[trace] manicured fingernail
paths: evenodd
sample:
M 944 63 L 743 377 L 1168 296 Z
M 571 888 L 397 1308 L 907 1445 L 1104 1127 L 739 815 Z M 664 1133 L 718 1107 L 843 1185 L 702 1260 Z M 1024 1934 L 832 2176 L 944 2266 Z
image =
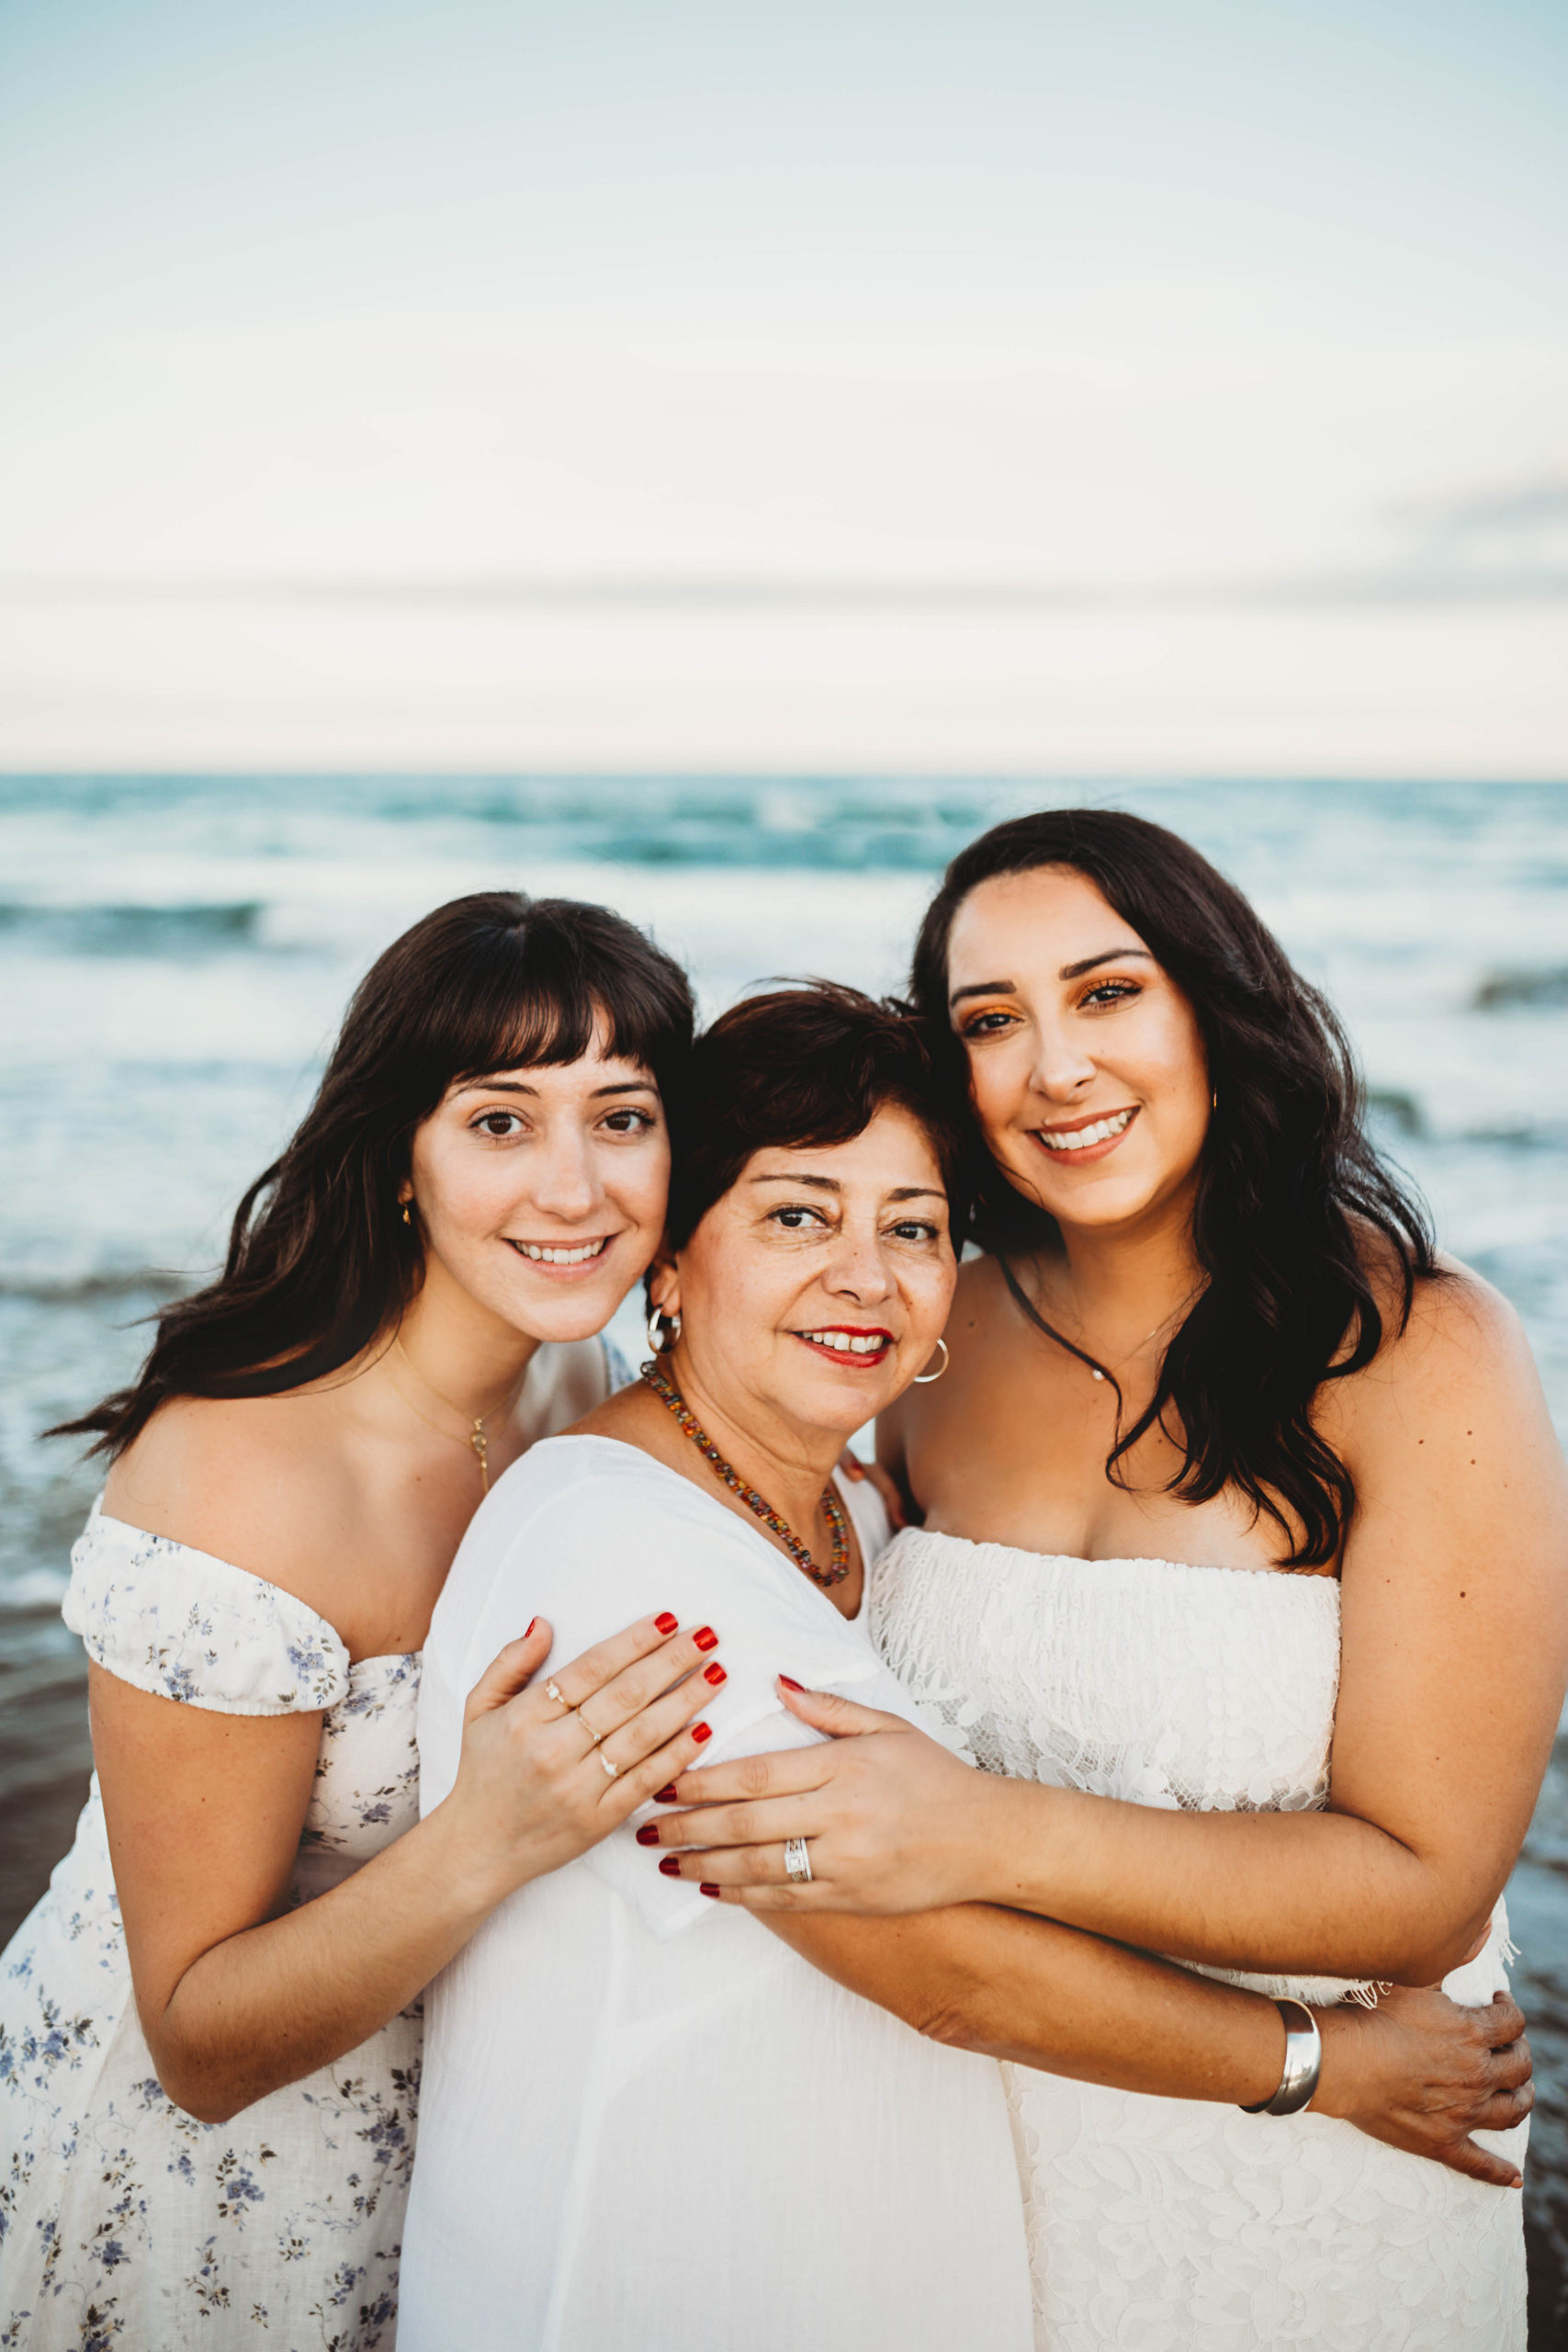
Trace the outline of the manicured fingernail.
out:
M 704 1680 L 716 1687 L 727 1680 L 727 1671 L 722 1665 L 716 1661 L 704 1669 Z
M 794 1679 L 786 1675 L 780 1674 L 777 1679 L 782 1685 L 792 1691 L 804 1694 L 805 1686 Z
M 672 1854 L 665 1856 L 660 1862 L 659 1867 L 661 1873 L 669 1877 L 679 1877 L 681 1872 L 681 1863 L 678 1856 Z
M 709 1626 L 705 1626 L 693 1636 L 694 1645 L 701 1651 L 705 1652 L 716 1646 L 719 1638 L 715 1631 Z
M 538 1623 L 537 1616 L 530 1619 L 529 1623 L 522 1639 L 526 1640 L 531 1636 Z
M 657 1616 L 655 1620 L 656 1628 L 661 1634 L 667 1636 L 672 1634 L 677 1628 L 679 1620 L 672 1612 L 665 1611 Z
M 699 1891 L 704 1894 L 714 1899 L 718 1899 L 720 1893 L 719 1885 L 706 1883 L 700 1883 Z
M 711 1738 L 711 1726 L 700 1721 L 692 1727 L 691 1736 L 694 1742 L 702 1744 Z
M 637 1841 L 640 1846 L 654 1846 L 660 1843 L 660 1833 L 658 1826 L 650 1822 L 639 1826 L 636 1832 Z
M 679 1803 L 677 1791 L 674 1784 L 670 1784 L 655 1792 L 654 1802 L 667 1804 Z

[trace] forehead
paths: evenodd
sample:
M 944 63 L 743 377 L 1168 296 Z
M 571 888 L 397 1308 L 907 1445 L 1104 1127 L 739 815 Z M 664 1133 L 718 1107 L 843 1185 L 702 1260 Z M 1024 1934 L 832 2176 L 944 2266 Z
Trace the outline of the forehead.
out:
M 1094 883 L 1073 868 L 1043 867 L 1022 874 L 995 876 L 976 886 L 958 907 L 950 933 L 948 966 L 950 985 L 960 986 L 966 979 L 1013 978 L 1049 965 L 1051 969 L 1120 946 L 1145 945 L 1137 931 L 1113 910 Z
M 772 1182 L 786 1182 L 814 1177 L 843 1193 L 883 1193 L 908 1188 L 929 1189 L 946 1196 L 935 1148 L 919 1122 L 901 1105 L 888 1104 L 878 1110 L 860 1135 L 840 1144 L 768 1147 L 753 1154 L 741 1174 L 738 1189 L 763 1190 Z

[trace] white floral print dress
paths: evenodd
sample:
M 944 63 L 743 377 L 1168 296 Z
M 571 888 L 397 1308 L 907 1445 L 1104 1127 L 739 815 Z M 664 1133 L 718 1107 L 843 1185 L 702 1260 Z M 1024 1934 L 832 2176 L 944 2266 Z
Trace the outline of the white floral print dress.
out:
M 73 1847 L 0 1961 L 0 2347 L 11 2352 L 160 2352 L 198 2344 L 205 2352 L 391 2352 L 403 2213 L 413 2152 L 422 2026 L 416 2005 L 346 2056 L 214 2126 L 177 2110 L 162 2089 L 138 2021 L 96 1775 Z M 377 1657 L 351 1666 L 338 1634 L 298 1599 L 226 1562 L 105 1516 L 96 1505 L 74 1550 L 65 1619 L 96 1663 L 142 1690 L 223 1713 L 252 1715 L 322 1711 L 321 1748 L 291 1892 L 298 1904 L 340 1882 L 418 1819 L 417 1655 Z

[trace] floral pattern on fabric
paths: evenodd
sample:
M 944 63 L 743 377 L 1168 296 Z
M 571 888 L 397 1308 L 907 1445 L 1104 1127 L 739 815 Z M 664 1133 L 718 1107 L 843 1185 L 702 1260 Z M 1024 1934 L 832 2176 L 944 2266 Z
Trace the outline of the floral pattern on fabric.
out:
M 355 2052 L 220 2124 L 203 2124 L 176 2109 L 163 2091 L 137 2019 L 96 1777 L 71 1850 L 0 1962 L 0 2352 L 161 2352 L 191 2343 L 212 2352 L 392 2352 L 403 2211 L 413 2162 L 423 2018 L 417 2003 Z M 417 1654 L 349 1662 L 338 1635 L 299 1600 L 230 1565 L 95 1512 L 75 1549 L 66 1616 L 99 1664 L 144 1690 L 227 1713 L 322 1711 L 321 1749 L 291 1893 L 301 1903 L 338 1883 L 417 1820 Z

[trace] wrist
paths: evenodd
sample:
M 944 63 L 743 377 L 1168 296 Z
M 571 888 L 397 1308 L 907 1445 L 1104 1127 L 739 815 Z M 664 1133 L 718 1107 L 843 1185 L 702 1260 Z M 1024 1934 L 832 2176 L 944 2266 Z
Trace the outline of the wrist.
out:
M 1333 2116 L 1339 2120 L 1353 2120 L 1359 2104 L 1358 2093 L 1365 2073 L 1367 2011 L 1343 2005 L 1314 2011 L 1322 2039 L 1322 2064 L 1317 2088 L 1309 2103 L 1309 2111 Z
M 972 1883 L 966 1885 L 962 1899 L 992 1902 L 1010 1908 L 1050 1909 L 1046 1845 L 1051 1826 L 1050 1806 L 1057 1792 L 1034 1782 L 978 1771 L 970 1777 L 978 1784 L 965 1831 L 962 1865 Z
M 457 1787 L 409 1834 L 422 1839 L 444 1910 L 455 1921 L 466 1921 L 470 1933 L 524 1881 L 513 1858 L 498 1856 L 492 1838 L 488 1840 L 469 1819 Z

